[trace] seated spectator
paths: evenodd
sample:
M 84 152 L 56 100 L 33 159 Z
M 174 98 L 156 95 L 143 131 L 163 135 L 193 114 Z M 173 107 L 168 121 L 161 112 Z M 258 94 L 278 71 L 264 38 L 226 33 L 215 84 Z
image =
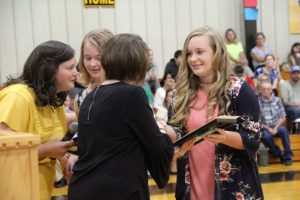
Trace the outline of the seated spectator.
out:
M 237 65 L 241 65 L 244 69 L 244 74 L 251 77 L 254 75 L 252 70 L 251 69 L 248 65 L 248 61 L 246 56 L 241 42 L 237 41 L 236 34 L 236 32 L 231 28 L 230 28 L 226 30 L 225 34 L 225 38 L 226 46 L 230 59 L 230 61 L 233 67 Z
M 155 95 L 154 96 L 154 101 L 153 106 L 155 113 L 156 113 L 159 107 L 163 106 L 163 104 L 166 94 L 166 90 L 170 89 L 174 89 L 175 85 L 175 81 L 173 75 L 172 77 L 171 73 L 166 73 L 168 74 L 165 74 L 161 82 L 162 87 L 158 88 Z
M 68 91 L 68 95 L 70 99 L 70 107 L 69 105 L 70 110 L 74 111 L 74 105 L 76 102 L 76 100 L 75 99 L 79 92 L 80 94 L 85 88 L 84 83 L 80 81 L 83 81 L 81 77 L 81 74 L 79 72 L 78 75 L 77 74 L 76 80 L 74 84 L 74 88 L 72 88 L 72 89 Z M 78 72 L 80 71 L 79 68 L 79 63 L 78 64 L 77 62 L 76 69 Z
M 297 42 L 293 44 L 291 48 L 291 50 L 288 57 L 288 61 L 290 66 L 296 66 L 294 65 L 300 66 L 300 43 L 298 42 Z
M 262 75 L 257 78 L 257 83 L 255 85 L 257 95 L 260 95 L 260 86 L 265 82 L 271 83 L 270 82 L 269 77 L 265 75 Z
M 171 73 L 172 77 L 176 80 L 176 78 L 178 71 L 180 65 L 182 61 L 182 50 L 176 50 L 174 54 L 174 58 L 171 59 L 166 65 L 166 66 L 165 70 L 164 75 L 170 73 Z
M 73 122 L 77 121 L 77 116 L 75 112 L 73 112 L 75 111 L 71 109 L 71 98 L 69 94 L 68 94 L 64 103 L 65 113 L 66 113 L 67 127 L 69 127 L 69 125 Z
M 269 54 L 265 56 L 265 62 L 264 60 L 265 65 L 264 66 L 259 68 L 255 71 L 254 78 L 255 85 L 257 85 L 257 81 L 258 77 L 263 76 L 261 75 L 266 75 L 269 79 L 272 86 L 273 91 L 276 97 L 278 95 L 277 88 L 279 78 L 279 74 L 275 66 L 276 64 L 274 55 L 270 54 Z
M 272 95 L 272 88 L 271 83 L 265 82 L 260 85 L 260 95 L 258 99 L 259 101 L 261 112 L 261 118 L 263 126 L 262 133 L 263 131 L 262 139 L 263 143 L 268 147 L 269 147 L 272 153 L 276 157 L 280 157 L 281 161 L 286 165 L 292 165 L 292 158 L 293 154 L 291 150 L 290 144 L 289 133 L 288 129 L 284 125 L 286 120 L 284 108 L 280 98 L 276 97 L 277 96 Z M 278 146 L 274 142 L 273 136 L 281 138 L 284 150 L 283 153 Z
M 166 90 L 166 94 L 163 103 L 163 105 L 157 108 L 157 111 L 155 117 L 158 121 L 161 120 L 162 120 L 167 123 L 170 119 L 172 115 L 172 107 L 174 95 L 174 89 L 171 88 Z M 171 170 L 170 168 L 171 174 L 173 174 L 177 173 L 177 159 L 175 158 L 174 157 L 171 163 Z
M 272 52 L 271 48 L 265 43 L 266 37 L 265 39 L 265 35 L 262 32 L 258 32 L 256 35 L 256 45 L 251 51 L 251 56 L 253 60 L 252 63 L 255 71 L 259 68 L 264 66 L 265 65 L 264 61 L 267 54 L 271 54 Z
M 166 93 L 162 106 L 157 107 L 156 118 L 159 118 L 166 122 L 168 122 L 170 120 L 172 113 L 172 104 L 174 96 L 174 89 L 170 88 L 166 90 Z
M 292 122 L 298 118 L 300 118 L 300 66 L 292 66 L 291 68 L 291 72 L 290 79 L 285 81 L 281 84 L 280 85 L 280 95 L 282 99 L 285 109 L 287 116 L 288 121 Z
M 236 65 L 233 70 L 234 70 L 234 74 L 238 77 L 244 80 L 254 89 L 255 89 L 255 85 L 253 80 L 251 76 L 249 76 L 245 75 L 244 71 L 244 67 L 240 65 Z

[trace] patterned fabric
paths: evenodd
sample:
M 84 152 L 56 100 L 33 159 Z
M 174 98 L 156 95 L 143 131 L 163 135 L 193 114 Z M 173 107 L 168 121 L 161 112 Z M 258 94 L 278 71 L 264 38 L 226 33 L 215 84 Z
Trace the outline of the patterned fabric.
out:
M 259 99 L 259 102 L 261 111 L 262 119 L 262 123 L 267 125 L 271 127 L 275 127 L 279 119 L 286 116 L 286 115 L 281 99 L 275 96 L 271 96 L 271 98 L 269 101 L 265 101 L 261 96 L 257 99 Z
M 260 134 L 259 109 L 258 103 L 252 90 L 244 81 L 232 76 L 230 88 L 229 88 L 228 92 L 231 97 L 232 114 L 242 116 L 246 121 L 240 125 L 236 125 L 232 131 L 236 131 L 240 133 L 245 149 L 246 150 L 238 150 L 223 144 L 216 145 L 215 176 L 216 184 L 215 199 L 221 200 L 242 199 L 252 199 L 254 200 L 263 199 L 263 196 L 258 175 L 257 165 L 255 159 L 256 152 L 259 145 Z
M 263 195 L 260 182 L 258 175 L 258 167 L 255 159 L 257 150 L 258 150 L 260 138 L 260 120 L 259 122 L 260 110 L 259 105 L 256 97 L 253 91 L 249 85 L 236 77 L 232 77 L 230 81 L 231 82 L 228 93 L 231 98 L 230 110 L 232 115 L 237 115 L 241 116 L 246 120 L 241 124 L 237 124 L 228 131 L 237 131 L 241 136 L 245 150 L 238 150 L 223 144 L 217 144 L 215 150 L 215 191 L 214 200 L 233 200 L 237 199 L 258 200 L 263 200 Z M 190 187 L 186 186 L 186 195 L 181 199 L 190 199 L 189 191 Z M 204 156 L 198 159 L 205 159 Z M 187 165 L 185 169 L 190 169 Z
M 256 79 L 263 75 L 269 76 L 267 77 L 270 79 L 271 83 L 272 85 L 273 83 L 276 79 L 278 79 L 279 74 L 278 73 L 276 70 L 272 69 L 271 73 L 267 73 L 264 69 L 265 68 L 259 68 L 255 71 L 254 75 L 254 79 L 255 77 Z

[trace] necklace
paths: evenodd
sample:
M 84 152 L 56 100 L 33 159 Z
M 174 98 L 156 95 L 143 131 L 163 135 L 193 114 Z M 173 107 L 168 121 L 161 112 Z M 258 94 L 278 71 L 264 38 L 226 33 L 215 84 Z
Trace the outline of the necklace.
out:
M 114 79 L 109 79 L 111 80 L 106 80 L 100 85 L 107 85 L 115 83 L 120 82 L 120 80 Z
M 210 85 L 214 83 L 214 81 L 209 81 L 211 82 L 200 82 L 199 85 L 202 86 L 206 86 Z
M 90 114 L 93 104 L 94 104 L 96 95 L 100 87 L 104 85 L 107 85 L 119 82 L 121 81 L 114 79 L 110 79 L 112 80 L 106 80 L 101 84 L 97 86 L 93 95 L 92 101 L 89 107 L 88 112 L 87 119 L 89 122 L 90 118 Z
M 90 118 L 90 112 L 95 100 L 95 97 L 101 85 L 100 85 L 95 89 L 95 93 L 93 95 L 92 101 L 89 107 L 88 112 L 87 119 L 89 122 Z

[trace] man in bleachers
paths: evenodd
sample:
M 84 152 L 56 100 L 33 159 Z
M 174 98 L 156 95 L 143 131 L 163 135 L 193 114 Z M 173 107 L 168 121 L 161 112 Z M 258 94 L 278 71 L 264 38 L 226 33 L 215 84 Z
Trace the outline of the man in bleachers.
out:
M 182 60 L 182 50 L 176 50 L 174 54 L 174 58 L 171 59 L 166 65 L 165 72 L 164 70 L 164 75 L 169 74 L 167 73 L 171 73 L 172 77 L 176 80 L 176 78 L 178 71 L 180 65 Z
M 263 132 L 262 140 L 265 145 L 270 148 L 272 154 L 276 157 L 280 157 L 281 161 L 286 165 L 292 165 L 292 158 L 293 154 L 291 150 L 290 144 L 289 133 L 288 129 L 284 125 L 286 120 L 285 116 L 286 114 L 282 103 L 280 98 L 271 94 L 273 93 L 271 84 L 268 82 L 263 82 L 260 87 L 260 95 L 258 99 L 259 101 L 261 112 L 261 118 L 263 126 L 262 132 Z M 274 142 L 273 136 L 281 138 L 284 149 L 283 153 L 278 146 Z
M 280 85 L 280 95 L 284 105 L 287 116 L 287 120 L 291 122 L 293 122 L 295 119 L 300 118 L 300 66 L 292 66 L 291 69 L 290 80 L 285 81 L 285 82 Z

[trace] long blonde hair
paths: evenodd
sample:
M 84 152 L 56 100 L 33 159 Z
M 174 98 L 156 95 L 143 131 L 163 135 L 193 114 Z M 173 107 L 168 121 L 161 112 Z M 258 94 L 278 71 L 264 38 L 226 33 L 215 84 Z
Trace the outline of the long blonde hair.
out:
M 212 85 L 208 95 L 208 103 L 206 108 L 208 114 L 207 118 L 211 118 L 217 105 L 219 105 L 219 114 L 229 114 L 228 111 L 230 100 L 227 91 L 229 87 L 230 81 L 230 77 L 232 73 L 230 61 L 226 48 L 225 43 L 223 39 L 217 31 L 210 27 L 204 26 L 193 31 L 188 35 L 185 41 L 183 49 L 182 58 L 182 62 L 180 66 L 176 83 L 176 93 L 174 103 L 173 112 L 173 116 L 171 120 L 171 124 L 181 128 L 186 126 L 186 120 L 189 113 L 189 107 L 192 101 L 197 98 L 197 92 L 200 87 L 200 81 L 199 77 L 194 74 L 190 68 L 187 62 L 187 57 L 188 45 L 191 39 L 196 36 L 202 36 L 206 35 L 209 39 L 209 43 L 211 48 L 213 49 L 214 55 L 212 63 L 212 66 L 215 73 L 215 79 L 213 85 Z

